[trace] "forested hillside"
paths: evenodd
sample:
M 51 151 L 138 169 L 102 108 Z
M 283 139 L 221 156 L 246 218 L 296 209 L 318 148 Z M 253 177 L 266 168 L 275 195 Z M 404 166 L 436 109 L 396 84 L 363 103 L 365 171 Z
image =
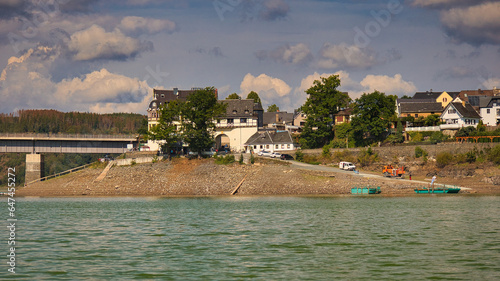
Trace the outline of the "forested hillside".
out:
M 104 114 L 72 112 L 66 113 L 54 110 L 20 110 L 13 114 L 0 114 L 0 133 L 33 133 L 98 134 L 143 134 L 147 132 L 147 120 L 146 116 L 138 114 L 124 113 Z M 54 174 L 95 161 L 104 155 L 92 154 L 49 154 L 45 154 L 45 164 L 44 171 L 46 176 Z M 7 170 L 10 166 L 16 169 L 16 185 L 24 184 L 25 168 L 25 157 L 26 153 L 0 153 L 0 186 L 7 186 Z
M 54 110 L 20 110 L 15 113 L 7 114 L 0 114 L 0 133 L 62 133 L 95 134 L 126 134 L 145 133 L 147 129 L 147 120 L 146 116 L 138 114 L 126 113 L 101 114 L 93 113 L 70 112 L 66 113 Z

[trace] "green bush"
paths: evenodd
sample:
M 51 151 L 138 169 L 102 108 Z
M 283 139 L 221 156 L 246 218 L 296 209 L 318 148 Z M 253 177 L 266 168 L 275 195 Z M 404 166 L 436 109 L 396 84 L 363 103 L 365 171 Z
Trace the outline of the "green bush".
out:
M 224 156 L 215 156 L 215 163 L 218 164 L 224 164 L 222 165 L 230 164 L 235 162 L 235 158 L 234 155 L 228 155 Z
M 331 157 L 330 146 L 328 145 L 324 145 L 322 149 L 322 156 L 326 158 L 327 158 Z
M 497 145 L 493 148 L 492 148 L 488 154 L 488 160 L 489 160 L 496 164 L 500 164 L 500 144 L 498 145 Z
M 451 153 L 447 152 L 440 152 L 442 153 L 438 153 L 436 157 L 436 163 L 439 168 L 442 168 L 452 163 L 453 159 L 453 155 Z
M 367 166 L 377 161 L 378 161 L 378 154 L 374 153 L 371 148 L 366 149 L 368 150 L 361 149 L 358 155 L 358 156 L 357 160 L 360 166 L 363 167 Z
M 255 158 L 253 152 L 250 157 L 250 163 L 253 164 L 255 163 Z
M 243 154 L 240 154 L 240 157 L 238 162 L 240 163 L 238 164 L 243 164 L 244 159 Z
M 425 157 L 429 155 L 428 154 L 425 150 L 418 146 L 416 147 L 415 148 L 415 158 L 419 158 L 423 156 Z
M 304 161 L 304 155 L 302 151 L 301 150 L 297 150 L 297 152 L 295 154 L 296 158 L 295 156 L 295 160 L 302 162 Z
M 476 153 L 474 151 L 470 151 L 466 153 L 466 162 L 470 163 L 474 163 L 476 160 Z

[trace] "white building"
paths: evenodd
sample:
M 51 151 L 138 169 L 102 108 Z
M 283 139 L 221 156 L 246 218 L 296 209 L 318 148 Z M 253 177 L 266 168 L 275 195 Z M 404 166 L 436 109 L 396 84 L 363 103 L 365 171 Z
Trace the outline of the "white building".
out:
M 481 116 L 477 113 L 471 105 L 465 102 L 450 102 L 445 108 L 442 113 L 440 117 L 445 124 L 440 125 L 441 130 L 457 130 L 463 127 L 471 126 L 476 127 L 480 120 L 481 120 Z
M 294 142 L 289 131 L 260 131 L 251 136 L 246 143 L 247 153 L 251 150 L 255 152 L 261 151 L 263 150 L 273 152 L 282 152 L 291 151 L 295 150 Z
M 500 125 L 500 96 L 497 96 L 493 97 L 485 97 L 480 99 L 480 115 L 483 121 L 483 124 L 487 126 L 495 126 Z

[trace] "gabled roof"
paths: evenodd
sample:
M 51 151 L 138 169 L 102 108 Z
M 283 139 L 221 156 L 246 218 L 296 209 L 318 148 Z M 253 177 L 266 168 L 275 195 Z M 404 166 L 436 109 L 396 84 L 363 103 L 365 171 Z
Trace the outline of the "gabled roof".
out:
M 294 114 L 293 113 L 281 112 L 264 112 L 263 115 L 263 124 L 265 125 L 277 123 L 275 124 L 283 124 L 283 122 L 288 123 L 292 123 L 293 121 Z
M 253 145 L 274 144 L 286 144 L 293 143 L 292 137 L 288 131 L 268 132 L 270 131 L 262 131 L 256 133 L 249 138 L 245 144 L 246 145 Z
M 400 109 L 400 114 L 407 113 L 426 113 L 441 114 L 441 113 L 443 109 L 441 103 L 435 102 L 419 102 L 415 103 L 401 103 L 399 107 Z
M 471 105 L 467 103 L 465 103 L 465 105 L 462 103 L 453 102 L 449 104 L 445 110 L 446 110 L 451 106 L 453 106 L 462 117 L 467 118 L 481 119 L 481 117 Z
M 333 114 L 336 116 L 348 116 L 352 115 L 353 111 L 353 108 L 349 108 L 351 107 L 344 109 L 340 110 L 337 114 Z
M 237 118 L 244 117 L 250 117 L 254 116 L 255 104 L 253 99 L 241 99 L 243 100 L 235 99 L 227 99 L 225 100 L 219 100 L 219 102 L 226 104 L 227 104 L 226 111 L 226 116 L 224 116 L 229 118 L 233 117 Z
M 444 92 L 430 92 L 426 91 L 428 92 L 416 92 L 413 97 L 413 99 L 433 99 L 434 101 Z
M 484 97 L 480 98 L 480 108 L 492 108 L 494 103 L 496 103 L 497 106 L 500 106 L 500 96 L 495 96 L 497 97 Z

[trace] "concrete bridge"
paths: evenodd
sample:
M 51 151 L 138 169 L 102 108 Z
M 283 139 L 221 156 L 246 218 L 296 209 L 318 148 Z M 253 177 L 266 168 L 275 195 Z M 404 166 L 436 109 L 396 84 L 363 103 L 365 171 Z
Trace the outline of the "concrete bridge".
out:
M 19 133 L 2 133 L 0 136 L 0 153 L 30 153 L 26 155 L 26 171 L 25 182 L 27 182 L 43 177 L 43 170 L 44 170 L 42 153 L 97 153 L 101 154 L 124 153 L 137 146 L 139 136 L 135 135 L 97 135 L 75 134 L 41 134 Z

